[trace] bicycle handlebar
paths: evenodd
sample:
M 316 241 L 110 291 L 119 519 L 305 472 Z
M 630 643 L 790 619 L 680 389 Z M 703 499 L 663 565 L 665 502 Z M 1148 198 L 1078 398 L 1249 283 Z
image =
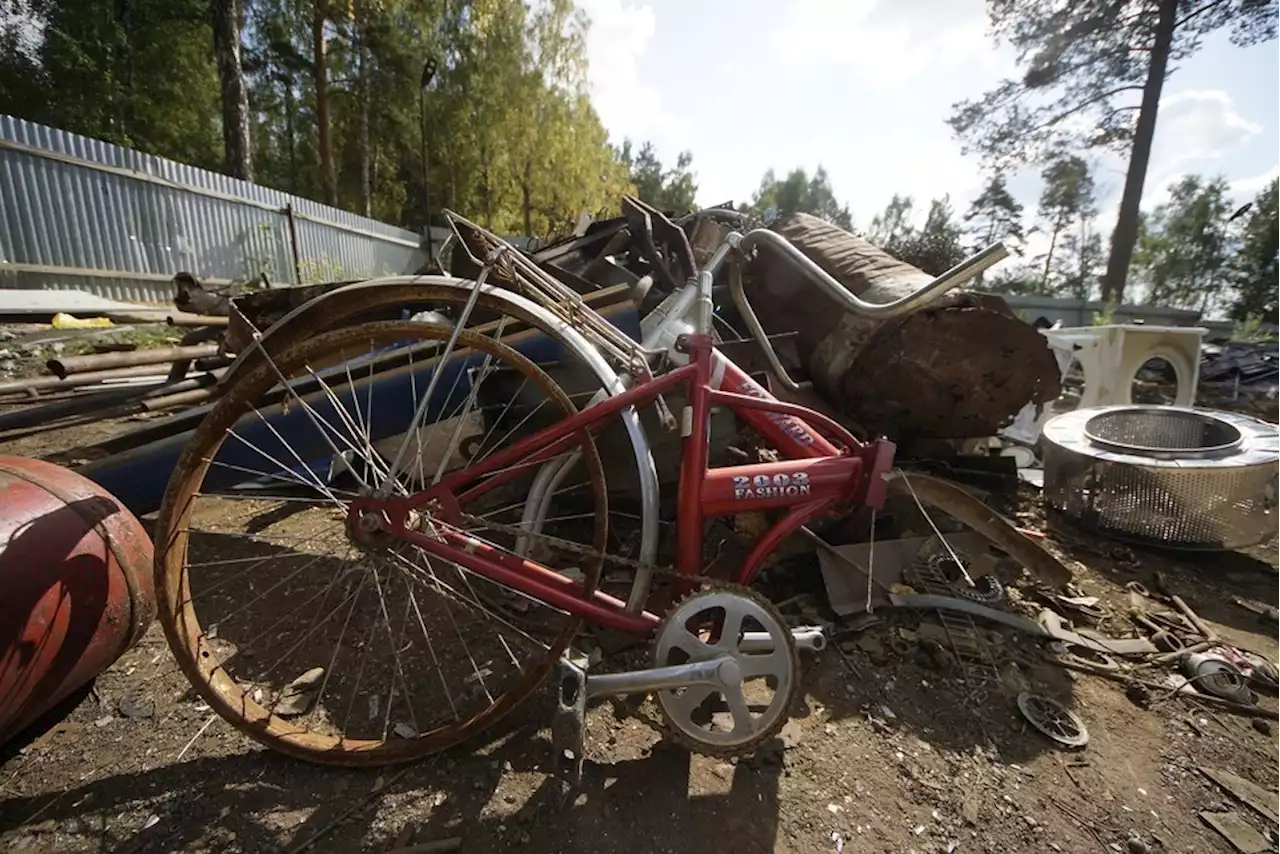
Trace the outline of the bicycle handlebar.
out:
M 859 298 L 781 235 L 767 229 L 755 229 L 742 236 L 731 233 L 725 240 L 746 254 L 763 242 L 778 251 L 811 279 L 830 297 L 849 311 L 873 319 L 886 319 L 904 314 L 956 287 L 1007 257 L 1009 253 L 1003 243 L 996 243 L 967 258 L 919 289 L 897 300 L 886 303 L 870 303 Z
M 838 303 L 849 311 L 871 319 L 895 317 L 904 314 L 954 288 L 1008 256 L 1009 252 L 1002 243 L 993 244 L 961 262 L 916 291 L 890 303 L 870 303 L 859 298 L 805 255 L 783 236 L 766 229 L 756 229 L 744 236 L 732 231 L 701 272 L 707 287 L 728 254 L 729 247 L 737 248 L 745 255 L 762 241 L 777 249 Z M 777 379 L 792 392 L 801 388 L 787 372 L 749 302 L 742 285 L 740 265 L 735 262 L 730 272 L 730 294 L 751 334 L 756 339 Z

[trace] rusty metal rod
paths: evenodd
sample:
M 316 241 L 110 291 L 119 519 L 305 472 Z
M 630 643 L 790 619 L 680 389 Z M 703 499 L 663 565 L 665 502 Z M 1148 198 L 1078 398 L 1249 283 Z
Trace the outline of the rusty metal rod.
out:
M 42 395 L 37 397 L 34 392 L 47 390 L 58 391 L 91 386 L 103 381 L 144 377 L 154 377 L 160 382 L 167 374 L 162 365 L 138 365 L 128 367 L 78 373 L 69 376 L 65 379 L 51 376 L 38 376 L 0 382 L 0 396 L 23 395 L 30 400 L 44 399 Z M 229 365 L 231 360 L 223 355 L 197 360 L 194 366 L 197 372 L 209 372 Z
M 201 403 L 211 399 L 214 395 L 214 389 L 206 387 L 188 390 L 145 399 L 141 403 L 143 409 L 150 412 Z
M 125 382 L 61 389 L 50 389 L 23 395 L 16 394 L 0 397 L 0 405 L 9 406 L 24 406 L 63 400 L 79 399 L 105 391 L 132 388 L 151 388 L 162 384 L 166 381 L 163 375 L 137 378 L 132 382 Z
M 139 396 L 154 386 L 137 386 L 113 389 L 85 395 L 74 399 L 33 406 L 16 411 L 0 414 L 0 432 L 42 425 L 60 419 L 92 412 L 99 411 L 99 417 L 109 417 L 109 409 Z
M 229 316 L 200 315 L 185 313 L 169 314 L 166 319 L 169 326 L 182 327 L 225 327 L 229 325 Z
M 82 399 L 88 394 L 98 393 L 98 389 L 79 388 L 62 391 L 55 391 L 38 394 L 33 391 L 32 396 L 20 396 L 14 395 L 0 398 L 0 407 L 21 407 L 60 401 Z M 164 378 L 157 378 L 155 382 L 160 383 Z
M 0 432 L 41 425 L 55 420 L 97 411 L 96 418 L 103 419 L 127 415 L 137 411 L 137 402 L 207 387 L 215 384 L 225 369 L 199 375 L 173 383 L 158 385 L 133 385 L 106 390 L 69 400 L 60 401 L 0 414 Z
M 163 368 L 155 365 L 139 365 L 128 367 L 81 373 L 62 379 L 52 376 L 39 376 L 0 382 L 0 395 L 3 395 L 48 389 L 67 389 L 91 385 L 101 381 L 154 375 L 160 377 L 165 375 Z
M 216 342 L 183 347 L 171 347 L 125 352 L 108 353 L 52 359 L 47 362 L 47 367 L 50 372 L 61 378 L 74 374 L 98 370 L 143 365 L 151 365 L 211 357 L 218 354 L 219 346 Z
M 1171 595 L 1170 600 L 1208 641 L 1218 640 L 1215 632 L 1203 622 L 1203 621 L 1185 602 L 1179 595 Z
M 1278 719 L 1280 715 L 1277 711 L 1261 707 L 1245 705 L 1204 693 L 1189 693 L 1178 690 L 1172 695 L 1188 700 L 1208 704 L 1245 717 L 1268 719 Z M 1054 664 L 1065 669 L 1081 672 L 1122 684 L 1138 684 L 1151 691 L 1167 689 L 1167 685 L 1133 677 L 1118 672 L 1103 670 L 1087 664 L 1079 664 L 1067 661 L 1056 660 Z
M 1181 649 L 1163 653 L 1152 658 L 1150 660 L 1157 663 L 1167 663 L 1185 658 L 1193 654 L 1203 652 L 1211 648 L 1216 644 L 1206 641 L 1187 646 Z

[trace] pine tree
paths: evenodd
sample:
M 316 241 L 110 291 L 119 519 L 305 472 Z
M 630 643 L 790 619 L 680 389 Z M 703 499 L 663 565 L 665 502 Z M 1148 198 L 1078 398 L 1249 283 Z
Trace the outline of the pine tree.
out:
M 1229 313 L 1233 319 L 1243 321 L 1253 317 L 1266 322 L 1276 322 L 1278 310 L 1278 289 L 1280 285 L 1280 267 L 1277 262 L 1280 251 L 1280 221 L 1278 217 L 1277 202 L 1280 191 L 1276 179 L 1272 181 L 1254 200 L 1242 228 L 1241 243 L 1231 263 L 1229 275 L 1235 293 Z
M 1277 0 L 988 0 L 989 25 L 997 40 L 1015 48 L 1022 71 L 1021 79 L 1007 79 L 979 99 L 957 103 L 949 123 L 967 146 L 995 163 L 1046 159 L 1059 144 L 1107 147 L 1128 155 L 1129 164 L 1103 285 L 1103 300 L 1121 302 L 1136 241 L 1140 208 L 1164 82 L 1180 62 L 1196 52 L 1206 34 L 1226 27 L 1235 44 L 1247 45 L 1277 37 Z

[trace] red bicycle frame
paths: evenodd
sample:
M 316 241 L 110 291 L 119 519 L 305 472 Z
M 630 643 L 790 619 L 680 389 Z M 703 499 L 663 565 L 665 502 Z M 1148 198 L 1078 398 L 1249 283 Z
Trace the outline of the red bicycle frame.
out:
M 787 512 L 757 539 L 732 580 L 750 585 L 768 552 L 812 518 L 841 506 L 883 506 L 885 490 L 884 477 L 891 468 L 896 447 L 885 439 L 862 444 L 831 418 L 804 407 L 779 401 L 716 350 L 707 336 L 686 336 L 676 346 L 690 356 L 689 363 L 581 411 L 559 423 L 529 435 L 478 464 L 455 471 L 430 488 L 407 497 L 383 499 L 363 498 L 352 503 L 352 514 L 375 511 L 386 515 L 387 532 L 432 554 L 549 605 L 615 629 L 645 635 L 661 621 L 653 613 L 627 614 L 621 601 L 598 590 L 586 596 L 582 585 L 547 567 L 491 545 L 458 529 L 461 501 L 472 499 L 518 475 L 520 469 L 552 460 L 574 445 L 574 433 L 602 427 L 608 418 L 626 407 L 648 405 L 663 393 L 684 384 L 687 401 L 680 418 L 683 440 L 677 509 L 677 572 L 694 575 L 701 567 L 705 518 L 787 508 Z M 784 459 L 778 462 L 708 468 L 710 408 L 718 405 L 727 407 L 775 445 Z M 434 537 L 407 527 L 411 510 L 433 501 L 440 519 L 455 526 Z

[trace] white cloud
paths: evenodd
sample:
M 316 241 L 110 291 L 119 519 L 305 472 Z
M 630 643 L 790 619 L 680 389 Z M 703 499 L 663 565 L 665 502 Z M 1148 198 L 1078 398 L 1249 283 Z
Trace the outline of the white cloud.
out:
M 586 44 L 592 103 L 613 140 L 618 143 L 625 137 L 639 138 L 661 119 L 661 98 L 656 88 L 641 79 L 640 63 L 656 30 L 655 14 L 651 5 L 623 0 L 578 0 L 577 4 L 592 20 Z
M 1220 159 L 1262 131 L 1261 126 L 1239 114 L 1230 95 L 1223 90 L 1187 90 L 1164 97 L 1161 102 L 1157 123 L 1157 142 L 1154 160 L 1159 174 L 1169 174 L 1180 164 L 1198 160 Z
M 1239 204 L 1250 201 L 1271 182 L 1280 176 L 1280 165 L 1276 165 L 1264 173 L 1250 177 L 1232 181 L 1229 185 L 1232 198 Z
M 987 63 L 995 61 L 994 53 L 984 39 L 985 19 L 983 4 L 972 0 L 795 0 L 779 12 L 783 19 L 774 31 L 774 42 L 781 58 L 792 67 L 852 66 L 861 86 L 897 88 L 931 67 L 969 62 Z
M 911 149 L 911 169 L 879 170 L 857 176 L 851 203 L 859 225 L 868 226 L 872 217 L 883 210 L 895 193 L 914 198 L 913 219 L 916 226 L 923 226 L 932 200 L 947 195 L 958 218 L 963 216 L 972 200 L 980 190 L 982 178 L 977 162 L 960 154 L 959 146 L 943 136 L 926 142 L 904 142 L 904 147 Z

